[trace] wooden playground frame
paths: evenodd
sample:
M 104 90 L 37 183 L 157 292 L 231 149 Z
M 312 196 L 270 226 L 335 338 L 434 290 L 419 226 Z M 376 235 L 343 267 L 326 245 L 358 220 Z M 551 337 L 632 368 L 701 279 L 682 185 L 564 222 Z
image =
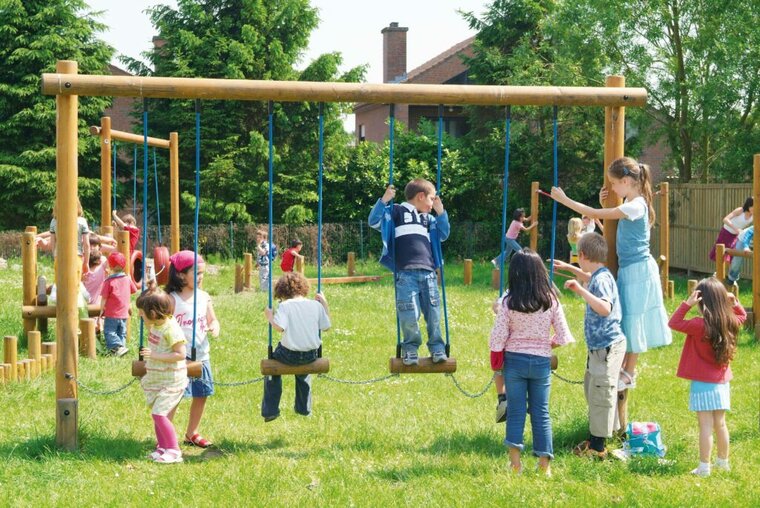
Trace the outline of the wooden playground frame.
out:
M 56 331 L 58 350 L 56 377 L 56 445 L 69 450 L 78 449 L 77 352 L 77 294 L 79 283 L 76 279 L 78 260 L 76 245 L 76 211 L 78 166 L 78 95 L 118 97 L 294 101 L 301 102 L 342 102 L 436 104 L 563 106 L 605 106 L 605 122 L 604 169 L 615 159 L 624 155 L 625 106 L 641 107 L 646 104 L 647 94 L 644 88 L 626 88 L 624 76 L 607 76 L 605 87 L 590 87 L 442 85 L 332 83 L 114 76 L 78 75 L 78 64 L 73 61 L 57 61 L 56 73 L 42 74 L 42 94 L 56 96 L 56 194 L 58 198 L 57 216 L 59 220 L 57 285 L 58 289 Z M 610 267 L 616 271 L 617 263 L 614 246 L 616 223 L 610 220 L 604 234 L 610 246 Z M 617 206 L 618 201 L 611 192 L 605 206 Z M 756 156 L 755 164 L 760 166 L 760 156 Z

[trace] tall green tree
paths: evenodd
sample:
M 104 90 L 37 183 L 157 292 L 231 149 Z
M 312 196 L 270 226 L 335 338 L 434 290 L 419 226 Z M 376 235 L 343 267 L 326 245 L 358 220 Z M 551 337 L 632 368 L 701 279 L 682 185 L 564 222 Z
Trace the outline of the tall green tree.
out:
M 480 17 L 471 12 L 464 13 L 465 18 L 477 32 L 474 44 L 474 56 L 466 60 L 472 80 L 480 84 L 497 85 L 533 85 L 600 86 L 604 75 L 604 61 L 594 57 L 594 48 L 589 48 L 591 56 L 580 57 L 578 52 L 567 46 L 571 31 L 564 26 L 570 4 L 557 0 L 495 0 Z M 471 179 L 461 194 L 461 204 L 479 202 L 479 207 L 469 207 L 468 218 L 482 220 L 499 218 L 503 183 L 505 131 L 505 114 L 504 109 L 469 107 L 470 123 L 473 128 L 466 138 L 461 155 L 470 170 Z M 571 195 L 580 199 L 592 199 L 601 183 L 604 112 L 602 108 L 567 107 L 558 109 L 558 134 L 559 183 Z M 552 185 L 552 108 L 528 107 L 512 107 L 511 112 L 511 144 L 510 157 L 509 208 L 526 207 L 530 204 L 530 181 L 539 181 L 544 188 Z M 551 207 L 542 207 L 547 213 Z
M 49 221 L 55 192 L 55 98 L 40 94 L 41 73 L 55 72 L 56 60 L 77 60 L 80 74 L 105 74 L 114 50 L 96 37 L 105 27 L 96 21 L 97 13 L 91 13 L 83 0 L 0 0 L 0 84 L 0 191 L 4 204 L 0 209 L 0 229 L 17 229 L 25 224 L 40 224 Z M 86 209 L 97 210 L 100 196 L 98 140 L 86 133 L 87 126 L 95 122 L 112 101 L 108 98 L 81 98 L 79 108 L 79 152 L 80 194 Z
M 650 140 L 664 136 L 672 153 L 672 162 L 681 181 L 690 181 L 694 176 L 703 180 L 742 180 L 748 177 L 752 152 L 757 150 L 760 138 L 757 102 L 760 94 L 760 30 L 756 27 L 760 16 L 760 3 L 752 0 L 727 0 L 720 2 L 685 0 L 629 0 L 611 3 L 601 0 L 580 0 L 576 2 L 577 14 L 575 25 L 584 26 L 592 44 L 602 49 L 612 71 L 625 73 L 629 86 L 646 86 L 649 94 Z M 586 48 L 575 47 L 580 54 Z
M 341 55 L 333 53 L 322 55 L 300 72 L 296 67 L 318 22 L 317 11 L 305 0 L 283 0 L 276 2 L 260 0 L 179 0 L 176 9 L 160 4 L 148 11 L 158 34 L 156 47 L 144 55 L 147 62 L 126 59 L 130 70 L 143 75 L 268 80 L 357 81 L 364 75 L 362 67 L 340 74 Z M 202 179 L 201 216 L 205 222 L 267 220 L 267 104 L 262 102 L 218 101 L 202 101 Z M 277 103 L 274 110 L 276 193 L 275 221 L 280 221 L 288 209 L 295 206 L 304 207 L 305 213 L 289 212 L 307 220 L 315 215 L 316 206 L 317 142 L 317 104 Z M 154 100 L 149 103 L 149 129 L 158 136 L 174 130 L 180 133 L 182 175 L 185 179 L 183 197 L 188 206 L 194 204 L 190 178 L 194 164 L 194 108 L 188 101 L 170 100 Z M 343 130 L 339 116 L 346 106 L 331 104 L 325 106 L 325 168 L 344 167 L 348 157 L 347 148 L 349 137 Z

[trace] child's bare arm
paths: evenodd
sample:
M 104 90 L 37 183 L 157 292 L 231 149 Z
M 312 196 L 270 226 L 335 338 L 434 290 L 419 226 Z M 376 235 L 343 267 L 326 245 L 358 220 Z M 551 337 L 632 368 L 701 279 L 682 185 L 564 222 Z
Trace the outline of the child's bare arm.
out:
M 220 324 L 217 318 L 211 301 L 209 301 L 207 307 L 207 318 L 208 328 L 214 338 L 218 337 L 220 332 Z
M 329 308 L 328 303 L 323 293 L 316 293 L 315 298 L 315 300 L 319 302 L 324 308 L 326 313 L 329 315 Z
M 114 220 L 114 221 L 119 228 L 124 229 L 125 225 L 125 224 L 118 215 L 116 211 L 113 211 L 112 215 Z
M 557 270 L 571 273 L 571 274 L 584 283 L 590 281 L 591 274 L 588 273 L 575 266 L 557 259 L 554 259 L 554 269 Z
M 601 316 L 605 317 L 609 315 L 612 309 L 611 303 L 596 296 L 583 287 L 579 281 L 575 280 L 569 280 L 565 282 L 565 288 L 570 290 L 582 297 L 590 306 L 592 310 Z
M 281 333 L 284 332 L 284 328 L 280 327 L 274 320 L 274 316 L 273 312 L 271 308 L 266 308 L 264 311 L 265 316 L 272 327 L 272 328 Z

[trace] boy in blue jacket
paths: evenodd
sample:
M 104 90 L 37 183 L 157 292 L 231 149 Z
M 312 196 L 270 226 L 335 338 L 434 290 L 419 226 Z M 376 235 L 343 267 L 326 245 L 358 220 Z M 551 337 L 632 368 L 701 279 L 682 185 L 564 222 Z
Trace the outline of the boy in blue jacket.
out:
M 447 361 L 445 345 L 440 332 L 440 299 L 438 290 L 436 269 L 442 265 L 441 242 L 449 238 L 450 226 L 447 214 L 433 184 L 426 179 L 418 178 L 409 182 L 404 189 L 406 201 L 400 205 L 392 203 L 396 192 L 394 186 L 388 186 L 384 194 L 373 207 L 369 216 L 369 226 L 380 231 L 383 239 L 383 251 L 380 262 L 395 273 L 397 312 L 403 336 L 402 349 L 402 361 L 404 365 L 415 365 L 419 364 L 418 349 L 421 344 L 421 334 L 418 322 L 420 314 L 424 315 L 427 328 L 428 340 L 427 344 L 433 364 Z M 429 213 L 435 209 L 436 217 Z

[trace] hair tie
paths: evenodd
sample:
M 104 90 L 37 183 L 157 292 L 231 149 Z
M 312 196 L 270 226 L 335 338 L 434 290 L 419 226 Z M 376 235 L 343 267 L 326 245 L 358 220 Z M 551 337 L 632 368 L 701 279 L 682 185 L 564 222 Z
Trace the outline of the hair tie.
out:
M 623 166 L 623 175 L 626 176 L 630 175 L 630 172 L 627 166 Z
M 643 164 L 641 163 L 638 164 L 638 165 L 641 172 L 643 172 L 645 169 Z

